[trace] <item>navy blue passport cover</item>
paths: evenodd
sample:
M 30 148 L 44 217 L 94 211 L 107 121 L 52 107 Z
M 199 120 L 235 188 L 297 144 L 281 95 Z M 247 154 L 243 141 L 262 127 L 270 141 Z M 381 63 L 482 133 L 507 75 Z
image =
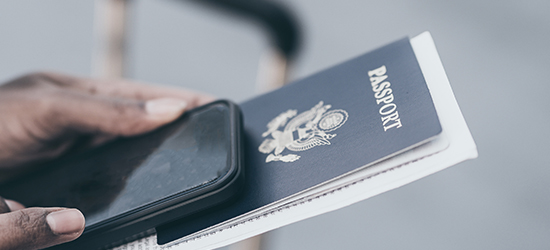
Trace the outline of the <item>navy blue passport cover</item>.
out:
M 411 46 L 408 37 L 278 89 L 240 104 L 244 116 L 245 167 L 245 186 L 241 197 L 232 205 L 204 214 L 157 228 L 157 239 L 159 244 L 166 243 L 254 210 L 327 181 L 374 162 L 382 160 L 433 138 L 442 131 L 430 94 Z

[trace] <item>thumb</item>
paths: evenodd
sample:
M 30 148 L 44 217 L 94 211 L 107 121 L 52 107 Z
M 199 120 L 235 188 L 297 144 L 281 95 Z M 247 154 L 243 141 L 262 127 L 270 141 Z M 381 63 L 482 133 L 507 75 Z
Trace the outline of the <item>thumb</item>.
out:
M 54 208 L 27 208 L 8 213 L 0 214 L 0 249 L 22 249 L 26 250 L 35 249 L 41 249 L 73 240 L 79 237 L 83 232 L 85 225 L 85 221 L 84 217 L 80 211 L 76 209 Z
M 147 101 L 87 95 L 73 94 L 73 95 L 58 99 L 55 112 L 58 116 L 60 121 L 66 124 L 61 127 L 69 127 L 81 132 L 104 133 L 102 134 L 129 136 L 145 133 L 172 121 L 178 118 L 185 110 L 187 106 L 186 102 L 182 100 L 174 98 L 163 98 L 148 100 Z

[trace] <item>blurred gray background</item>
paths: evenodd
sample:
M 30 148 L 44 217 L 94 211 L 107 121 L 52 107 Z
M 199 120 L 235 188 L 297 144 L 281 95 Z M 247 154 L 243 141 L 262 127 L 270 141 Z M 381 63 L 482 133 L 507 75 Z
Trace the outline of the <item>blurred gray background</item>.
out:
M 466 162 L 398 189 L 342 209 L 268 232 L 263 243 L 263 249 L 275 250 L 290 249 L 550 249 L 550 194 L 549 141 L 550 73 L 550 1 L 410 1 L 402 0 L 380 1 L 340 1 L 288 0 L 286 4 L 293 9 L 303 24 L 304 36 L 303 49 L 292 71 L 292 79 L 300 78 L 405 36 L 413 36 L 427 30 L 432 33 L 456 96 L 478 146 L 480 157 L 476 160 Z M 239 102 L 254 96 L 254 85 L 259 58 L 267 45 L 267 39 L 255 25 L 187 3 L 135 0 L 131 7 L 129 78 L 142 81 L 181 86 L 203 91 Z M 92 75 L 94 1 L 64 0 L 19 1 L 0 1 L 0 83 L 24 73 L 39 70 L 51 70 L 84 76 Z

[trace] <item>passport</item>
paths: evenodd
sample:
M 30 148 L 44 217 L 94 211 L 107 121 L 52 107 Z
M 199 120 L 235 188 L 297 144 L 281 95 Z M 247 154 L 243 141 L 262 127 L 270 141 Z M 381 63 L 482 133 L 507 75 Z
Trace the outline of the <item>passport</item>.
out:
M 244 118 L 245 166 L 245 186 L 239 199 L 231 205 L 157 228 L 157 235 L 143 240 L 154 240 L 170 249 L 206 249 L 220 247 L 273 229 L 287 224 L 340 208 L 400 186 L 465 160 L 477 157 L 477 150 L 455 100 L 429 33 L 424 33 L 413 39 L 404 38 L 268 93 L 239 104 Z

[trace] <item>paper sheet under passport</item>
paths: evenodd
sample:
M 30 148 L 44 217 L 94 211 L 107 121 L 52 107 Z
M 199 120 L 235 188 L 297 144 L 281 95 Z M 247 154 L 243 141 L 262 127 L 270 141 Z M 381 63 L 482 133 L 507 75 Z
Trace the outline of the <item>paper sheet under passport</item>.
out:
M 176 249 L 210 249 L 224 246 L 282 226 L 343 207 L 406 184 L 460 162 L 477 156 L 476 147 L 456 102 L 433 42 L 429 33 L 424 33 L 410 40 L 411 45 L 425 80 L 443 131 L 434 139 L 414 149 L 409 148 L 433 137 L 430 133 L 419 135 L 409 142 L 386 151 L 389 156 L 406 149 L 406 151 L 390 158 L 382 156 L 355 166 L 329 181 L 325 180 L 303 189 L 303 191 L 280 198 L 276 201 L 261 206 L 256 209 L 235 217 L 162 246 L 155 245 L 156 235 L 116 248 L 120 249 L 155 249 L 159 248 Z M 263 156 L 265 161 L 269 161 L 268 156 L 273 155 L 270 162 L 263 163 L 261 167 L 280 167 L 293 168 L 286 163 L 296 163 L 309 161 L 306 157 L 315 158 L 314 148 L 310 148 L 308 154 L 303 151 L 294 151 L 286 147 L 276 151 L 279 144 L 267 145 Z M 331 145 L 319 145 L 315 147 L 334 148 L 340 135 L 345 133 L 339 131 L 350 124 L 353 115 L 348 110 L 345 124 L 336 124 L 346 115 L 333 111 L 332 123 L 328 122 L 323 126 L 327 132 L 335 124 L 341 126 L 324 134 L 338 134 L 330 140 Z M 387 103 L 381 101 L 374 111 L 379 114 L 391 109 L 379 111 L 382 106 L 389 103 L 395 103 L 401 119 L 407 119 L 405 105 L 397 101 L 399 87 L 392 83 L 395 99 Z M 391 73 L 388 63 L 373 62 L 372 66 L 362 69 L 368 82 L 370 70 L 378 69 L 385 64 L 389 82 Z M 335 166 L 349 166 L 350 161 L 334 161 L 324 160 L 315 164 L 329 163 Z M 264 131 L 255 131 L 259 133 L 270 133 L 259 138 L 277 139 L 264 123 Z M 317 111 L 325 114 L 333 110 L 345 110 L 335 104 L 324 111 Z M 285 162 L 282 156 L 295 155 L 300 157 L 292 162 Z M 386 130 L 397 130 L 411 124 L 401 120 L 401 127 L 394 126 Z M 304 89 L 304 95 L 315 95 L 316 89 Z M 371 93 L 366 91 L 361 94 L 371 94 L 376 103 L 375 90 L 368 88 Z M 286 120 L 288 121 L 304 112 L 303 108 Z M 331 105 L 330 98 L 324 98 L 322 105 Z M 389 140 L 384 145 L 396 145 L 400 142 Z M 330 157 L 340 153 L 336 150 L 326 155 Z M 292 101 L 288 101 L 288 107 L 299 103 Z M 383 131 L 383 117 L 379 117 L 379 121 Z M 364 129 L 376 129 L 370 125 L 366 124 Z M 278 112 L 284 112 L 290 109 L 285 106 Z M 253 145 L 260 148 L 264 140 Z M 318 104 L 316 100 L 311 100 L 310 106 Z M 308 173 L 297 178 L 308 179 Z M 320 125 L 322 114 L 315 122 Z M 433 127 L 426 129 L 434 134 Z M 294 138 L 301 138 L 298 131 Z M 327 81 L 340 79 L 323 79 Z M 276 186 L 278 183 L 269 183 Z M 384 125 L 392 125 L 388 122 Z

